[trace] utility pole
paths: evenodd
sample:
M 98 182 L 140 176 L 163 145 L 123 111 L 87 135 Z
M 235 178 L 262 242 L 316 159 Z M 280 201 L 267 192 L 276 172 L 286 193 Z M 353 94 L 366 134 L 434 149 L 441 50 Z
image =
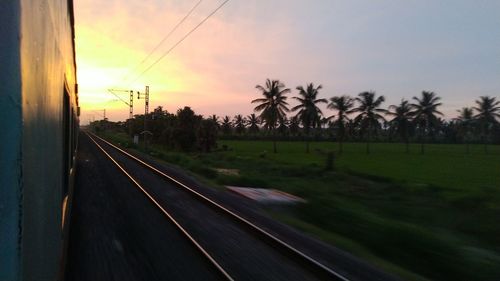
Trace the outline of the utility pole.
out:
M 134 91 L 130 90 L 130 94 L 129 107 L 129 119 L 132 119 L 133 117 L 133 92 Z
M 134 91 L 132 90 L 111 89 L 108 89 L 108 91 L 129 107 L 129 119 L 127 123 L 128 123 L 129 134 L 132 135 L 132 130 L 133 130 L 132 126 L 133 112 L 133 99 Z M 128 102 L 120 97 L 117 93 L 120 93 L 118 92 L 125 93 L 129 93 L 129 102 Z
M 145 92 L 143 93 L 137 92 L 137 98 L 139 99 L 143 99 L 145 100 L 145 104 L 144 123 L 144 129 L 142 133 L 144 136 L 144 148 L 146 152 L 147 150 L 147 134 L 151 134 L 151 132 L 147 131 L 147 116 L 149 112 L 149 86 L 145 86 Z M 141 93 L 144 96 L 142 97 L 141 98 Z
M 128 106 L 129 106 L 129 119 L 132 119 L 133 117 L 133 90 L 129 90 L 113 89 L 108 89 L 108 91 Z M 130 97 L 129 98 L 129 102 L 123 99 L 117 94 L 119 92 L 124 92 L 129 93 Z

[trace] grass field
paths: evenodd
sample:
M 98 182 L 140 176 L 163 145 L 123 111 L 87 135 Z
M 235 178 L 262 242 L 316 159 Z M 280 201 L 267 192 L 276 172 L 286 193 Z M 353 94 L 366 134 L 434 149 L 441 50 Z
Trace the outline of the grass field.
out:
M 335 150 L 338 144 L 325 142 L 311 143 L 311 153 L 305 153 L 305 144 L 298 142 L 278 142 L 278 154 L 272 153 L 272 143 L 260 141 L 221 141 L 219 145 L 226 145 L 230 151 L 223 153 L 225 161 L 211 164 L 220 166 L 228 163 L 227 168 L 239 168 L 242 172 L 240 179 L 218 180 L 223 183 L 278 188 L 306 198 L 309 203 L 296 209 L 293 215 L 277 213 L 277 217 L 303 230 L 311 232 L 336 245 L 361 255 L 401 275 L 406 279 L 422 279 L 405 272 L 400 267 L 435 280 L 500 280 L 500 187 L 500 146 L 491 146 L 487 155 L 481 145 L 471 146 L 470 154 L 465 154 L 464 145 L 427 145 L 425 154 L 421 156 L 419 145 L 413 145 L 407 155 L 403 144 L 372 144 L 372 152 L 367 156 L 363 143 L 349 143 L 344 145 L 344 153 L 336 159 L 335 172 L 324 171 L 326 157 L 321 151 Z M 370 253 L 389 261 L 390 265 L 375 259 Z
M 469 154 L 465 153 L 464 145 L 434 144 L 426 145 L 425 155 L 420 155 L 420 145 L 415 144 L 410 147 L 410 154 L 405 153 L 405 148 L 404 144 L 382 143 L 371 144 L 371 153 L 367 156 L 364 143 L 346 143 L 344 147 L 344 152 L 342 156 L 337 158 L 336 166 L 341 169 L 363 174 L 416 183 L 437 185 L 442 188 L 453 189 L 500 189 L 500 146 L 489 146 L 487 155 L 482 145 L 471 145 Z M 296 165 L 324 165 L 325 157 L 315 150 L 330 151 L 337 151 L 337 143 L 327 142 L 311 142 L 311 153 L 305 153 L 305 145 L 301 142 L 286 142 L 278 143 L 278 154 L 272 153 L 272 142 L 258 141 L 220 141 L 219 145 L 226 145 L 233 150 L 227 154 L 254 157 L 267 150 L 266 157 L 280 163 Z
M 418 145 L 413 146 L 409 155 L 404 152 L 404 146 L 397 144 L 372 144 L 372 154 L 366 155 L 364 144 L 345 144 L 343 154 L 335 159 L 335 171 L 324 171 L 326 156 L 318 151 L 336 150 L 336 144 L 327 142 L 311 143 L 311 153 L 306 154 L 304 142 L 279 142 L 277 154 L 272 153 L 272 143 L 261 141 L 219 141 L 219 147 L 228 146 L 228 151 L 221 150 L 207 154 L 187 154 L 166 150 L 160 146 L 153 146 L 154 154 L 165 161 L 185 168 L 201 176 L 207 182 L 215 186 L 232 185 L 277 188 L 305 198 L 308 202 L 289 209 L 268 209 L 269 213 L 278 219 L 365 259 L 408 280 L 500 280 L 500 146 L 490 146 L 488 155 L 484 153 L 482 146 L 471 146 L 470 154 L 466 155 L 462 145 L 427 145 L 426 155 L 420 155 Z M 216 168 L 239 169 L 239 175 L 223 175 L 216 172 Z M 125 135 L 109 134 L 109 138 L 122 143 L 129 141 Z

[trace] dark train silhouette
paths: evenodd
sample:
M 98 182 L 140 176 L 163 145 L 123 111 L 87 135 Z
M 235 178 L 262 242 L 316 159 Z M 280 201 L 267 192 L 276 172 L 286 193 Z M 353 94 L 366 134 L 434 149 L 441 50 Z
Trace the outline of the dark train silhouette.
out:
M 63 277 L 65 245 L 67 238 L 73 179 L 75 169 L 79 109 L 75 54 L 73 0 L 9 0 L 0 2 L 0 224 L 0 280 L 57 280 Z

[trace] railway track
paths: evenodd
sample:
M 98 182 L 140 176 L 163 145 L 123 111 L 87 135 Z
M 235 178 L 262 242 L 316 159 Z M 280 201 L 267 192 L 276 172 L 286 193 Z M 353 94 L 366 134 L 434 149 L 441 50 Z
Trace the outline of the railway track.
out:
M 227 280 L 349 280 L 344 276 L 338 273 L 239 215 L 188 186 L 169 175 L 94 134 L 86 133 L 93 142 L 166 217 L 178 229 L 218 272 L 221 278 Z

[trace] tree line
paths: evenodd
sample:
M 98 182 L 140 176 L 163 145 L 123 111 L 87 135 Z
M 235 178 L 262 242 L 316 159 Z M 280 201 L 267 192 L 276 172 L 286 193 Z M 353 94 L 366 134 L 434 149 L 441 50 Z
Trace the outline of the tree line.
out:
M 364 91 L 353 97 L 347 95 L 335 96 L 328 99 L 318 97 L 322 85 L 316 86 L 312 83 L 296 87 L 297 95 L 290 98 L 298 103 L 292 108 L 288 102 L 291 92 L 281 81 L 267 79 L 264 86 L 255 85 L 262 97 L 250 101 L 255 104 L 254 113 L 246 116 L 239 114 L 233 117 L 212 115 L 205 118 L 187 107 L 178 110 L 175 114 L 167 112 L 160 106 L 146 116 L 147 124 L 146 130 L 150 133 L 150 142 L 162 144 L 169 148 L 187 151 L 194 150 L 209 151 L 216 148 L 216 138 L 233 139 L 268 139 L 273 141 L 273 151 L 277 152 L 277 140 L 300 140 L 306 143 L 306 152 L 309 152 L 309 142 L 315 140 L 329 140 L 338 142 L 337 153 L 342 153 L 344 141 L 366 142 L 366 152 L 370 154 L 370 144 L 375 141 L 382 142 L 402 142 L 406 144 L 406 152 L 409 152 L 409 143 L 414 142 L 420 144 L 420 153 L 425 153 L 425 143 L 465 143 L 465 151 L 469 154 L 469 145 L 473 143 L 482 143 L 487 154 L 489 143 L 500 144 L 500 103 L 495 97 L 481 96 L 475 101 L 475 106 L 459 109 L 456 117 L 450 120 L 443 119 L 443 113 L 438 110 L 442 105 L 440 96 L 431 91 L 422 91 L 419 96 L 415 96 L 410 100 L 402 99 L 400 103 L 383 108 L 385 97 L 372 91 Z M 144 115 L 135 115 L 132 119 L 114 124 L 131 135 L 144 134 Z M 334 114 L 328 115 L 318 107 L 322 103 Z
M 309 150 L 309 140 L 334 140 L 338 142 L 338 152 L 342 154 L 344 141 L 366 141 L 366 152 L 370 154 L 370 143 L 374 141 L 402 142 L 406 143 L 406 151 L 409 152 L 409 142 L 414 141 L 420 143 L 420 152 L 425 153 L 425 143 L 464 143 L 468 154 L 470 143 L 483 143 L 487 153 L 487 143 L 500 143 L 500 102 L 494 97 L 482 96 L 475 101 L 476 105 L 472 107 L 465 107 L 458 111 L 458 116 L 448 121 L 444 120 L 439 108 L 442 104 L 438 95 L 431 91 L 422 91 L 421 96 L 414 96 L 410 101 L 402 98 L 401 103 L 382 108 L 386 98 L 371 91 L 360 92 L 356 97 L 345 95 L 331 97 L 330 99 L 319 98 L 319 91 L 323 88 L 312 83 L 296 87 L 297 96 L 290 97 L 299 104 L 291 108 L 287 100 L 291 90 L 278 80 L 267 79 L 264 86 L 256 85 L 262 97 L 250 101 L 257 106 L 254 109 L 255 113 L 245 117 L 239 114 L 232 119 L 227 115 L 221 120 L 216 116 L 210 117 L 221 129 L 223 137 L 245 136 L 250 137 L 260 134 L 269 136 L 274 140 L 273 151 L 277 151 L 276 140 L 284 138 L 305 140 L 307 153 Z M 325 104 L 335 114 L 328 116 L 321 111 L 318 104 Z
M 209 152 L 216 147 L 217 133 L 218 129 L 217 124 L 210 119 L 206 119 L 196 113 L 189 107 L 178 109 L 176 113 L 170 113 L 159 106 L 146 115 L 146 121 L 144 115 L 134 115 L 134 118 L 129 119 L 124 122 L 111 122 L 106 119 L 92 122 L 91 121 L 90 126 L 94 131 L 99 132 L 110 130 L 123 132 L 128 134 L 132 137 L 139 136 L 141 141 L 147 138 L 147 143 L 160 144 L 165 148 L 174 150 L 189 151 L 197 150 L 205 152 Z

